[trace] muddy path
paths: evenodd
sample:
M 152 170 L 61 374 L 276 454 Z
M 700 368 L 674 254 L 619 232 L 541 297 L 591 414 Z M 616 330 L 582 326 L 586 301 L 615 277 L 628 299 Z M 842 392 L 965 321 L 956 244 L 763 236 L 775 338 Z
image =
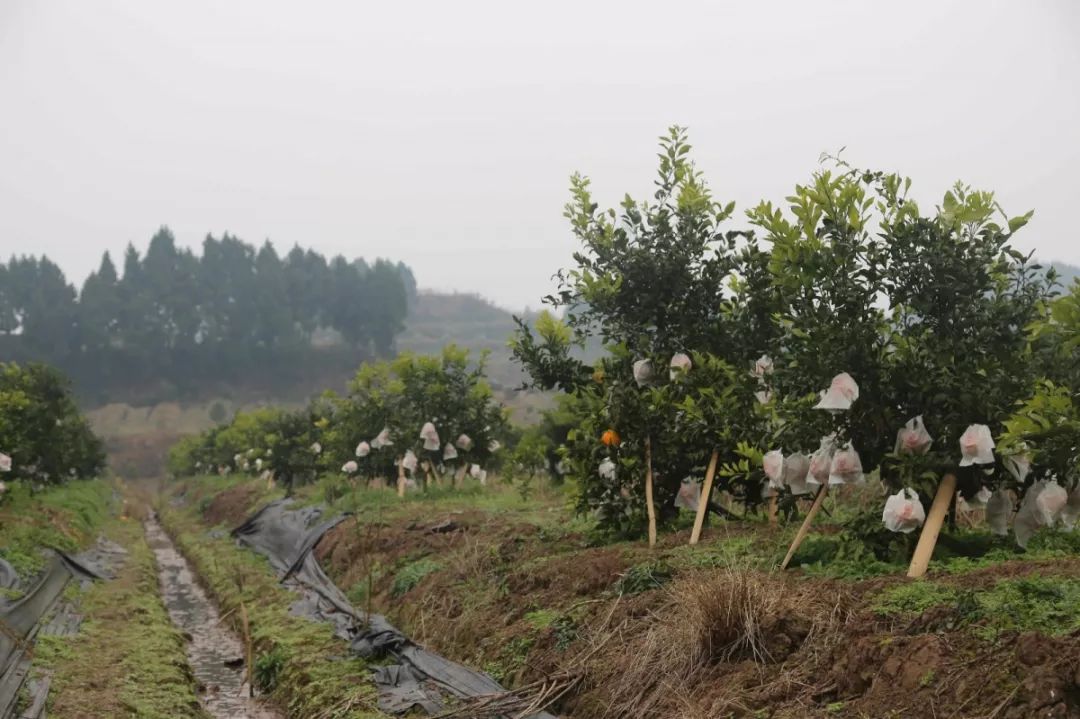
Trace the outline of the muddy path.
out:
M 154 553 L 159 570 L 163 600 L 173 623 L 188 636 L 187 657 L 200 688 L 200 701 L 208 714 L 219 719 L 280 719 L 283 715 L 257 699 L 250 698 L 243 665 L 244 648 L 242 642 L 222 624 L 216 607 L 197 582 L 189 565 L 158 522 L 152 517 L 145 522 L 147 541 Z

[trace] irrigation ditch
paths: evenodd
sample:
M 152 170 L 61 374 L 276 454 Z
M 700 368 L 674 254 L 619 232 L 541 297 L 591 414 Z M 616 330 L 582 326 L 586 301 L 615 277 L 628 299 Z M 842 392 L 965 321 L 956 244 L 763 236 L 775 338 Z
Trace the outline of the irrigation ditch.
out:
M 196 579 L 191 567 L 154 516 L 144 522 L 147 541 L 154 553 L 160 576 L 162 599 L 174 624 L 183 632 L 187 642 L 187 655 L 190 667 L 198 683 L 199 699 L 206 713 L 217 719 L 279 719 L 283 715 L 273 707 L 255 697 L 250 680 L 250 658 L 245 641 L 233 634 L 223 622 L 220 612 Z

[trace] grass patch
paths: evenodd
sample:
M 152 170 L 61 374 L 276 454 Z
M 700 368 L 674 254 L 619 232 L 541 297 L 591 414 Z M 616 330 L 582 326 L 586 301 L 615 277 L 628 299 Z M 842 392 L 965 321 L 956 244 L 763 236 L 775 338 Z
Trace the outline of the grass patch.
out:
M 956 602 L 959 596 L 956 589 L 928 580 L 920 580 L 897 585 L 879 594 L 872 604 L 873 611 L 884 616 L 912 615 L 919 614 L 932 607 Z
M 1057 636 L 1069 634 L 1080 629 L 1080 579 L 1035 576 L 1001 581 L 994 587 L 975 595 L 979 614 L 984 622 L 975 631 L 986 638 L 992 638 L 1005 631 L 1038 631 L 1050 636 Z
M 1080 579 L 1051 576 L 1032 575 L 1027 577 L 1001 580 L 991 587 L 978 590 L 963 590 L 928 580 L 906 583 L 890 588 L 879 594 L 873 602 L 872 609 L 882 616 L 914 616 L 938 606 L 951 607 L 958 623 L 971 625 L 975 634 L 990 641 L 1005 631 L 1037 631 L 1050 636 L 1061 636 L 1080 630 Z
M 562 615 L 556 611 L 548 609 L 542 609 L 525 613 L 524 620 L 535 629 L 540 630 L 546 629 L 550 627 L 558 621 Z
M 159 596 L 158 576 L 152 553 L 143 538 L 141 526 L 136 522 L 113 521 L 108 525 L 107 534 L 128 549 L 129 554 L 116 579 L 94 584 L 79 597 L 79 607 L 85 618 L 79 633 L 74 637 L 39 637 L 34 658 L 35 668 L 49 668 L 55 672 L 49 702 L 50 716 L 97 718 L 127 717 L 145 719 L 205 719 L 196 699 L 194 681 L 187 668 L 184 639 L 172 624 Z
M 27 483 L 20 481 L 10 483 L 10 495 L 0 506 L 0 556 L 10 562 L 24 580 L 44 568 L 46 558 L 40 551 L 43 546 L 70 552 L 77 551 L 93 541 L 112 510 L 113 486 L 101 480 L 71 481 L 33 495 Z

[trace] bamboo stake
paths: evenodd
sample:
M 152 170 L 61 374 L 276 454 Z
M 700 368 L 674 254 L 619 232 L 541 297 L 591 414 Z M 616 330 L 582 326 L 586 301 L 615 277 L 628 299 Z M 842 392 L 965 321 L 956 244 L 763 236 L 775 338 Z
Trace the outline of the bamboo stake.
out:
M 690 545 L 695 545 L 699 540 L 706 515 L 711 494 L 712 486 L 718 461 L 718 451 L 714 450 L 710 458 L 700 496 L 694 525 L 689 542 Z
M 768 509 L 768 519 L 770 526 L 775 527 L 778 523 L 778 496 L 774 493 L 772 497 L 769 498 Z
M 645 443 L 646 479 L 646 496 L 648 519 L 649 546 L 654 548 L 657 538 L 657 532 L 656 519 L 653 495 L 653 477 L 651 457 L 651 439 L 647 437 Z
M 911 578 L 922 577 L 926 572 L 944 520 L 956 491 L 956 476 L 950 473 L 945 475 L 939 485 L 918 542 L 907 574 Z
M 820 488 L 816 497 L 790 547 L 781 565 L 781 570 L 785 570 L 808 533 L 814 518 L 822 506 L 828 490 L 828 484 L 823 484 Z
M 398 467 L 398 472 L 397 491 L 398 497 L 404 497 L 405 493 L 405 469 L 403 463 L 403 458 L 399 458 Z
M 248 615 L 245 604 L 241 600 L 240 607 L 240 611 L 245 644 L 246 658 L 245 662 L 246 672 L 246 677 L 249 693 L 249 697 L 254 697 L 253 676 L 253 649 Z

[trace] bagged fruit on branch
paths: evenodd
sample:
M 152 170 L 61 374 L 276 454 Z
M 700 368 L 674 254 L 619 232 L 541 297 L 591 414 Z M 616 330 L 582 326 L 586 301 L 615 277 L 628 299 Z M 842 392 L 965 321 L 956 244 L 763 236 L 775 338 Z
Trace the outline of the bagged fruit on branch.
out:
M 700 502 L 701 494 L 701 483 L 686 477 L 682 482 L 674 501 L 674 507 L 696 511 Z
M 646 359 L 635 361 L 633 367 L 633 376 L 637 386 L 642 387 L 650 384 L 653 380 L 655 375 L 652 362 Z
M 763 381 L 767 376 L 772 374 L 774 370 L 774 364 L 772 359 L 767 355 L 762 355 L 759 359 L 754 362 L 751 371 L 751 376 Z
M 820 446 L 811 456 L 808 471 L 806 477 L 806 482 L 812 489 L 826 484 L 829 479 L 832 457 L 835 450 L 835 443 L 831 435 L 822 439 Z
M 894 453 L 924 454 L 929 450 L 933 440 L 926 429 L 921 415 L 908 421 L 898 432 Z
M 796 453 L 784 458 L 783 469 L 783 481 L 789 488 L 793 495 L 803 495 L 811 493 L 807 482 L 811 461 L 804 453 Z
M 371 442 L 371 447 L 377 450 L 393 444 L 392 440 L 390 438 L 390 428 L 384 428 Z
M 1014 520 L 1014 528 L 1017 544 L 1025 549 L 1030 538 L 1039 528 L 1052 526 L 1064 509 L 1068 500 L 1068 493 L 1053 480 L 1038 480 L 1027 490 Z
M 830 485 L 850 484 L 863 481 L 864 477 L 861 460 L 856 450 L 849 443 L 838 449 L 833 455 L 830 466 L 828 481 Z
M 833 378 L 828 389 L 820 393 L 820 399 L 814 409 L 822 409 L 836 412 L 849 410 L 859 395 L 859 388 L 854 379 L 847 372 L 842 372 Z
M 616 471 L 616 464 L 609 458 L 605 458 L 600 464 L 598 468 L 598 473 L 600 477 L 606 480 L 611 481 L 615 479 Z
M 903 488 L 894 495 L 889 496 L 885 504 L 882 519 L 885 526 L 889 531 L 901 533 L 909 533 L 922 526 L 925 520 L 925 511 L 915 491 L 909 488 Z
M 969 466 L 973 464 L 984 465 L 994 463 L 993 451 L 995 444 L 989 429 L 987 425 L 979 424 L 973 424 L 968 427 L 962 435 L 959 441 L 961 448 L 962 455 L 959 466 Z
M 766 453 L 763 457 L 763 466 L 764 472 L 768 480 L 768 484 L 771 489 L 779 489 L 783 487 L 783 474 L 784 456 L 780 450 L 773 450 Z
M 669 379 L 673 381 L 685 374 L 692 368 L 692 362 L 689 356 L 684 353 L 677 353 L 671 359 L 669 367 Z
M 441 444 L 437 430 L 432 422 L 428 422 L 423 425 L 419 436 L 423 441 L 423 447 L 425 451 L 435 451 L 439 449 Z
M 1065 528 L 1070 531 L 1074 530 L 1080 520 L 1080 481 L 1076 485 L 1069 495 L 1065 507 L 1062 509 L 1060 517 L 1062 523 Z

